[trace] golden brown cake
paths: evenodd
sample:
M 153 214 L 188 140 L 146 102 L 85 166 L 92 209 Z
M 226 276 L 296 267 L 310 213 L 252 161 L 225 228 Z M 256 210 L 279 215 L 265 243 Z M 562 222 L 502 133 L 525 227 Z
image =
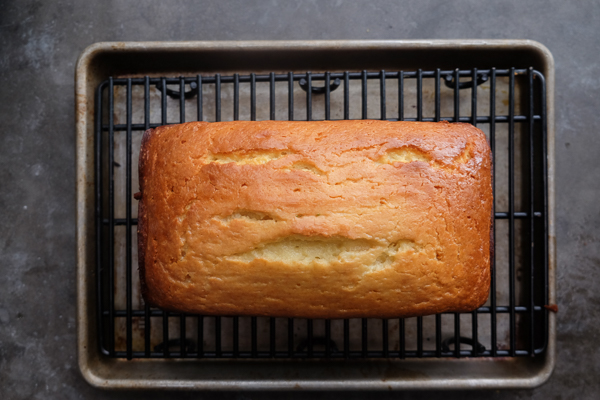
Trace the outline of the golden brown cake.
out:
M 490 278 L 490 235 L 492 219 L 491 153 L 483 132 L 468 124 L 368 121 L 285 122 L 281 121 L 198 123 L 164 126 L 145 132 L 140 155 L 139 262 L 143 294 L 147 302 L 163 309 L 208 315 L 242 315 L 323 318 L 374 317 L 407 317 L 451 311 L 470 311 L 482 305 L 488 297 Z

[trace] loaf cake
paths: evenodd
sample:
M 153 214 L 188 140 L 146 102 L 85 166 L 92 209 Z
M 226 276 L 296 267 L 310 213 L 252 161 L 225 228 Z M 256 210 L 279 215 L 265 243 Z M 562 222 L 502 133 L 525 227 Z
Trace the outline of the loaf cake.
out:
M 160 127 L 146 131 L 141 145 L 138 241 L 140 278 L 145 302 L 162 309 L 207 315 L 240 315 L 319 318 L 377 317 L 382 318 L 419 316 L 443 312 L 464 312 L 476 309 L 487 300 L 490 281 L 490 236 L 492 220 L 492 182 L 490 149 L 483 132 L 469 124 L 454 123 L 363 121 L 268 122 L 195 122 Z

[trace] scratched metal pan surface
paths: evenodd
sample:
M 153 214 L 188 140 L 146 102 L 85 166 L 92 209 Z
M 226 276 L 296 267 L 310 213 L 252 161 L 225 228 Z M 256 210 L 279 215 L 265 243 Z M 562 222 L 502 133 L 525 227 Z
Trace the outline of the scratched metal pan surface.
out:
M 96 87 L 110 77 L 166 77 L 223 75 L 276 72 L 337 71 L 379 71 L 529 67 L 541 72 L 546 81 L 548 228 L 548 304 L 555 304 L 554 169 L 554 66 L 551 53 L 539 43 L 523 40 L 505 40 L 433 41 L 183 42 L 138 42 L 98 43 L 90 46 L 81 54 L 76 70 L 78 301 L 78 352 L 80 371 L 90 384 L 103 388 L 169 388 L 223 390 L 283 390 L 288 389 L 331 390 L 450 389 L 485 388 L 531 388 L 544 383 L 551 375 L 555 362 L 555 315 L 549 312 L 547 346 L 537 357 L 412 358 L 372 358 L 347 360 L 299 359 L 132 359 L 107 357 L 99 349 L 96 289 L 94 170 L 94 116 Z M 119 230 L 115 235 L 115 309 L 124 309 L 125 230 Z M 508 209 L 509 195 L 504 189 L 508 184 L 509 158 L 503 152 L 496 152 L 496 209 Z M 496 268 L 498 281 L 507 282 L 507 272 L 500 267 L 507 264 L 506 224 L 496 227 Z M 270 119 L 269 85 L 256 85 L 256 119 Z M 371 118 L 381 118 L 379 84 L 368 85 L 367 115 Z M 125 124 L 125 86 L 115 86 L 114 124 Z M 415 117 L 416 86 L 412 82 L 404 88 L 404 118 Z M 232 87 L 224 85 L 221 94 L 221 120 L 233 119 Z M 423 318 L 424 350 L 435 349 L 434 316 Z M 478 113 L 489 113 L 490 83 L 485 82 L 477 87 Z M 252 109 L 242 100 L 250 97 L 249 85 L 240 85 L 238 119 L 251 119 Z M 161 109 L 160 90 L 151 90 L 150 95 L 150 123 L 160 123 Z M 498 317 L 496 345 L 499 350 L 508 345 L 508 318 Z M 294 92 L 294 113 L 300 120 L 307 112 L 302 90 L 296 82 Z M 133 323 L 132 347 L 143 348 L 144 319 L 136 318 Z M 331 119 L 343 118 L 343 94 L 331 92 Z M 381 348 L 381 321 L 369 323 L 369 347 Z M 116 165 L 123 165 L 126 157 L 126 139 L 117 136 L 114 142 L 114 153 Z M 115 185 L 115 215 L 125 214 L 125 185 Z M 407 351 L 416 342 L 417 326 L 408 319 L 404 328 Z M 490 349 L 492 337 L 490 325 L 484 322 L 479 325 L 479 342 Z M 441 115 L 452 115 L 452 92 L 441 90 Z M 470 115 L 471 95 L 469 90 L 460 92 L 460 115 Z M 398 114 L 397 91 L 388 90 L 386 114 Z M 323 96 L 313 95 L 313 119 L 324 119 Z M 134 273 L 132 289 L 133 309 L 143 309 L 137 277 Z M 126 339 L 124 325 L 115 324 L 115 349 L 121 351 Z M 351 320 L 350 324 L 358 324 L 349 337 L 351 347 L 361 347 L 360 320 Z M 177 121 L 179 100 L 168 98 L 167 121 Z M 288 100 L 276 103 L 274 119 L 288 119 Z M 497 304 L 506 303 L 510 295 L 508 285 L 497 284 Z M 153 323 L 150 333 L 152 346 L 160 345 L 162 325 Z M 214 102 L 205 101 L 203 120 L 214 121 L 216 117 Z M 501 94 L 510 91 L 508 78 L 497 78 L 495 92 Z M 230 319 L 223 319 L 222 342 L 231 343 Z M 516 207 L 523 202 L 520 177 L 517 173 L 514 197 Z M 442 318 L 441 334 L 452 335 L 453 318 Z M 275 98 L 287 99 L 287 82 L 275 85 Z M 258 338 L 269 336 L 268 321 L 258 319 Z M 294 326 L 294 342 L 299 343 L 307 329 L 300 322 Z M 249 338 L 249 322 L 240 318 L 239 338 Z M 494 105 L 498 115 L 509 115 L 509 105 L 506 100 Z M 132 104 L 144 104 L 144 90 L 133 90 Z M 137 171 L 138 136 L 133 136 L 133 171 Z M 341 322 L 331 324 L 332 339 L 342 338 Z M 495 141 L 507 139 L 506 125 L 498 124 Z M 434 84 L 423 83 L 423 99 L 434 96 Z M 362 110 L 360 104 L 349 107 L 350 118 L 361 118 Z M 215 330 L 208 319 L 205 325 L 207 348 L 214 339 L 207 336 Z M 398 336 L 398 322 L 389 321 L 390 339 Z M 515 110 L 521 109 L 520 85 L 516 80 Z M 133 108 L 133 123 L 143 121 L 143 109 Z M 513 162 L 518 169 L 523 159 L 519 153 L 520 143 L 515 143 L 516 152 Z M 203 98 L 214 98 L 214 84 L 203 88 Z M 179 332 L 178 318 L 169 319 L 169 332 Z M 351 81 L 350 93 L 361 93 L 361 81 Z M 432 102 L 424 101 L 422 114 L 433 114 Z M 185 102 L 186 115 L 194 115 L 196 104 Z M 286 333 L 277 337 L 276 347 L 286 347 Z M 192 338 L 199 326 L 189 323 L 186 328 Z M 115 168 L 115 181 L 123 180 L 123 169 Z M 389 339 L 389 350 L 398 349 L 398 340 Z M 314 321 L 316 335 L 323 329 L 322 321 Z M 137 175 L 132 174 L 132 188 L 138 188 Z M 514 295 L 519 298 L 523 289 L 516 284 Z M 136 247 L 132 251 L 133 265 L 137 263 Z M 515 252 L 519 254 L 522 241 L 517 241 Z M 516 235 L 525 227 L 515 224 Z M 525 262 L 517 259 L 517 271 Z M 488 124 L 480 127 L 489 135 Z M 283 324 L 277 332 L 286 332 Z

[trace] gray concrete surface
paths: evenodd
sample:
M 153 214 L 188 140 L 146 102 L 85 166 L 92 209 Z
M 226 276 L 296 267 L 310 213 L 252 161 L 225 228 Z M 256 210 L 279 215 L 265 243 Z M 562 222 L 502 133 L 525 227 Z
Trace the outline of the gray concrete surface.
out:
M 87 385 L 78 372 L 75 343 L 75 144 L 73 78 L 76 58 L 87 45 L 100 41 L 265 39 L 390 39 L 445 38 L 527 38 L 542 42 L 553 52 L 556 63 L 558 294 L 558 365 L 549 383 L 535 390 L 513 391 L 430 393 L 345 393 L 345 398 L 476 398 L 487 399 L 532 398 L 541 399 L 600 398 L 600 353 L 598 349 L 600 313 L 600 292 L 597 288 L 600 274 L 600 196 L 597 127 L 600 104 L 600 5 L 598 1 L 574 3 L 559 1 L 459 1 L 455 2 L 429 1 L 275 1 L 134 2 L 0 1 L 0 202 L 0 399 L 148 398 L 170 397 L 165 393 L 101 392 Z M 245 399 L 281 397 L 266 393 L 180 393 L 178 397 Z M 293 393 L 289 398 L 329 398 L 328 394 Z

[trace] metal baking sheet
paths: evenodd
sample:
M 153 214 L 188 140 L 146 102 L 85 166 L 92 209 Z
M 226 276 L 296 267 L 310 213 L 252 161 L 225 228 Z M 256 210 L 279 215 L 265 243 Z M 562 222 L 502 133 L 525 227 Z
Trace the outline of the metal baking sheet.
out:
M 550 246 L 550 303 L 554 302 L 553 166 L 553 62 L 550 54 L 543 46 L 531 41 L 429 41 L 337 42 L 247 42 L 103 43 L 90 46 L 81 56 L 76 73 L 77 92 L 78 178 L 78 335 L 80 368 L 85 378 L 95 386 L 111 388 L 138 387 L 232 389 L 352 389 L 530 387 L 541 384 L 549 377 L 554 365 L 555 338 L 554 315 L 550 316 L 548 348 L 542 357 L 505 359 L 440 359 L 324 361 L 312 360 L 140 360 L 129 361 L 108 358 L 100 354 L 95 335 L 94 257 L 93 180 L 93 130 L 94 88 L 108 76 L 131 77 L 143 75 L 165 76 L 232 71 L 294 70 L 305 65 L 286 60 L 286 51 L 297 50 L 313 71 L 339 68 L 336 62 L 328 62 L 326 55 L 342 54 L 345 58 L 344 70 L 392 68 L 398 70 L 435 63 L 436 67 L 501 65 L 510 62 L 510 53 L 523 65 L 523 54 L 528 56 L 527 62 L 546 75 L 548 99 L 548 150 Z M 115 233 L 115 308 L 125 308 L 124 267 L 125 229 Z M 269 119 L 269 86 L 257 85 L 257 104 L 266 106 L 257 108 L 257 119 Z M 379 86 L 372 83 L 369 89 L 368 116 L 379 119 Z M 478 115 L 489 113 L 489 82 L 478 86 Z M 416 88 L 412 84 L 405 87 L 405 117 L 415 115 Z M 381 321 L 373 320 L 369 325 L 369 347 L 381 348 Z M 231 90 L 225 85 L 222 91 L 222 120 L 232 120 Z M 496 187 L 507 187 L 506 159 L 496 158 Z M 151 123 L 160 123 L 160 92 L 154 89 L 151 93 Z M 115 185 L 115 215 L 125 215 L 124 185 Z M 331 92 L 331 118 L 341 118 L 343 97 L 340 93 Z M 243 100 L 250 95 L 248 86 L 240 86 L 240 119 L 250 119 L 250 109 Z M 410 318 L 406 324 L 407 351 L 416 341 L 416 325 Z M 124 165 L 126 140 L 115 140 L 115 161 Z M 444 101 L 444 96 L 453 96 L 453 91 L 442 91 L 441 116 L 453 114 L 452 101 Z M 169 65 L 158 64 L 155 72 L 142 60 L 166 56 L 173 60 Z M 167 121 L 178 121 L 178 100 L 169 99 Z M 481 323 L 479 341 L 489 348 L 491 343 L 489 325 Z M 470 93 L 461 90 L 461 116 L 470 114 Z M 315 96 L 313 104 L 313 119 L 323 118 L 322 98 Z M 496 209 L 508 209 L 507 191 L 497 191 Z M 397 322 L 390 321 L 390 350 L 397 349 Z M 240 318 L 240 347 L 248 337 L 249 321 Z M 288 119 L 287 102 L 277 102 L 276 119 Z M 154 346 L 162 341 L 161 324 L 153 324 L 151 337 Z M 294 115 L 306 115 L 306 102 L 299 97 L 294 106 Z M 390 89 L 387 94 L 388 114 L 393 116 L 396 91 Z M 204 108 L 205 120 L 214 121 L 214 102 L 207 101 Z M 206 347 L 210 348 L 213 329 L 209 319 L 204 324 Z M 507 303 L 508 285 L 498 285 L 498 303 Z M 134 274 L 133 308 L 143 308 Z M 124 347 L 124 328 L 116 325 L 116 348 Z M 259 319 L 259 338 L 269 336 L 267 319 Z M 495 92 L 508 92 L 508 79 L 498 78 Z M 341 321 L 332 321 L 332 339 L 342 335 Z M 189 58 L 211 59 L 195 70 L 189 65 Z M 275 86 L 276 97 L 287 98 L 287 83 Z M 424 332 L 433 332 L 434 316 L 423 318 Z M 504 140 L 508 132 L 505 124 L 499 124 L 496 131 L 497 140 Z M 442 318 L 442 330 L 451 335 L 454 321 Z M 307 328 L 297 323 L 295 330 L 296 343 L 302 338 Z M 178 318 L 171 318 L 169 331 L 178 336 L 179 328 Z M 145 329 L 142 318 L 134 318 L 134 331 L 141 333 Z M 143 348 L 142 334 L 133 334 L 133 348 Z M 365 55 L 377 54 L 377 67 L 365 64 Z M 435 338 L 424 337 L 424 350 L 435 349 Z M 117 107 L 114 114 L 116 124 L 123 123 L 124 109 Z M 433 101 L 424 101 L 423 115 L 433 114 Z M 508 102 L 495 105 L 498 114 L 508 114 Z M 203 91 L 203 98 L 214 98 L 214 89 L 209 84 Z M 141 108 L 134 108 L 133 123 L 143 121 Z M 508 319 L 498 318 L 499 331 L 507 332 Z M 423 98 L 434 96 L 434 88 L 424 84 Z M 361 107 L 350 108 L 350 118 L 361 118 Z M 508 263 L 505 251 L 499 251 L 496 263 Z M 360 347 L 361 337 L 357 334 L 350 337 L 351 345 Z M 232 343 L 228 329 L 223 329 L 222 343 Z M 186 102 L 186 115 L 194 115 L 194 102 Z M 143 102 L 143 93 L 133 91 L 133 102 Z M 116 86 L 115 99 L 125 96 L 124 87 Z M 267 52 L 272 62 L 269 66 L 261 64 L 261 58 Z M 349 91 L 360 92 L 360 81 L 353 81 Z M 496 338 L 499 349 L 509 340 L 507 336 Z M 276 346 L 286 348 L 285 335 L 280 335 Z M 315 334 L 324 329 L 322 321 L 315 321 Z M 133 149 L 138 149 L 141 135 L 134 135 Z M 186 325 L 192 336 L 197 328 L 193 322 Z M 284 319 L 278 319 L 278 331 L 285 331 Z M 116 168 L 115 180 L 123 179 L 123 171 Z M 133 170 L 137 171 L 137 154 L 133 154 Z M 222 318 L 223 328 L 231 324 L 230 318 Z M 133 174 L 132 188 L 137 188 L 137 174 Z M 517 94 L 515 108 L 519 109 L 521 96 Z M 518 190 L 515 194 L 515 205 L 521 201 Z M 135 246 L 133 252 L 134 266 L 137 258 Z M 500 240 L 495 246 L 508 246 Z M 460 324 L 468 329 L 469 321 Z M 360 324 L 360 320 L 353 320 L 350 324 Z M 497 238 L 507 237 L 501 231 Z

